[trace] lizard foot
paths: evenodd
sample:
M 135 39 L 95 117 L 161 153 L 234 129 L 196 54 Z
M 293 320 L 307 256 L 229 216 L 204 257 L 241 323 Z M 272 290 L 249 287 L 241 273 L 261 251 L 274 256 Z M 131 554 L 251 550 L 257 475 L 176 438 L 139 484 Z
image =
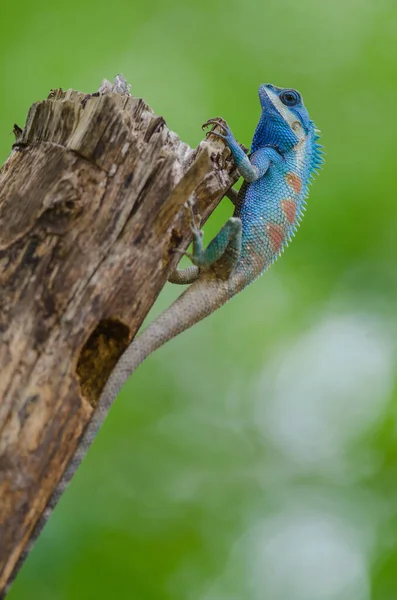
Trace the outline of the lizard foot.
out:
M 219 138 L 224 140 L 229 146 L 234 142 L 234 137 L 232 133 L 230 128 L 227 123 L 224 119 L 220 117 L 215 117 L 217 118 L 210 119 L 202 125 L 202 129 L 212 126 L 212 129 L 206 133 L 206 137 L 212 135 Z M 238 144 L 245 154 L 249 154 L 249 149 L 243 143 L 238 143 Z M 215 127 L 219 127 L 223 132 L 214 131 Z
M 197 215 L 194 210 L 195 202 L 194 198 L 192 196 L 186 201 L 185 207 L 187 211 L 190 224 L 190 228 L 194 236 L 199 236 L 201 239 L 203 236 L 203 232 L 201 229 L 201 215 L 197 213 Z
M 202 129 L 212 126 L 212 129 L 206 133 L 206 138 L 212 135 L 225 141 L 226 144 L 230 146 L 234 141 L 234 137 L 232 132 L 226 121 L 220 117 L 215 117 L 217 118 L 210 119 L 205 123 L 203 124 Z M 219 131 L 213 130 L 217 127 L 221 130 Z
M 201 229 L 201 215 L 195 213 L 194 209 L 195 203 L 193 196 L 191 196 L 184 205 L 184 207 L 187 212 L 187 216 L 189 220 L 189 225 L 193 235 L 193 243 L 195 248 L 202 248 L 202 241 L 204 233 Z M 172 251 L 181 255 L 186 256 L 194 263 L 196 259 L 196 252 L 190 253 L 180 248 L 176 248 L 172 250 Z
M 211 134 L 216 126 L 224 130 L 225 134 L 226 133 L 228 126 L 225 120 L 221 117 L 216 117 L 206 121 L 202 126 L 203 131 L 204 130 L 208 127 L 212 126 L 212 130 L 208 132 L 207 131 L 207 135 Z
M 191 261 L 193 257 L 193 255 L 192 254 L 188 252 L 181 248 L 174 248 L 170 250 L 175 254 L 179 254 L 182 256 L 187 256 Z

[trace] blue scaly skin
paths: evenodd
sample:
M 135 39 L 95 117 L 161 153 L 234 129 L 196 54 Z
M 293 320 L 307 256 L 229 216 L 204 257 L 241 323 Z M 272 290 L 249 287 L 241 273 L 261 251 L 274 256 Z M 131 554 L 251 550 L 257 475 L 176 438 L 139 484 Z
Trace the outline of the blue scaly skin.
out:
M 310 181 L 323 161 L 317 133 L 298 92 L 265 84 L 258 89 L 262 112 L 253 139 L 249 158 L 241 148 L 223 119 L 211 119 L 203 126 L 216 125 L 218 130 L 208 133 L 223 139 L 230 149 L 237 168 L 244 181 L 239 193 L 232 189 L 228 195 L 235 204 L 234 215 L 226 223 L 207 248 L 203 248 L 199 217 L 194 215 L 192 201 L 188 203 L 193 239 L 192 266 L 181 271 L 177 270 L 169 277 L 172 283 L 192 284 L 184 293 L 131 343 L 118 362 L 102 392 L 94 415 L 87 427 L 74 456 L 49 502 L 16 568 L 15 573 L 29 552 L 41 530 L 97 433 L 111 405 L 125 382 L 146 357 L 163 344 L 216 310 L 233 296 L 251 283 L 275 261 L 295 232 L 301 219 Z

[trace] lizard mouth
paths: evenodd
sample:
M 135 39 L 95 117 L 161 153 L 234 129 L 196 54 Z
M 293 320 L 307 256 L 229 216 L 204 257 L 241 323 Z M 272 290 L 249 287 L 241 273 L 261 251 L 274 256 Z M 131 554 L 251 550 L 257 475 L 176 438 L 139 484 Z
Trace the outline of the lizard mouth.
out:
M 266 89 L 269 88 L 271 90 L 275 92 L 279 92 L 282 91 L 283 88 L 281 88 L 272 84 L 268 83 L 264 84 L 263 83 L 263 87 Z

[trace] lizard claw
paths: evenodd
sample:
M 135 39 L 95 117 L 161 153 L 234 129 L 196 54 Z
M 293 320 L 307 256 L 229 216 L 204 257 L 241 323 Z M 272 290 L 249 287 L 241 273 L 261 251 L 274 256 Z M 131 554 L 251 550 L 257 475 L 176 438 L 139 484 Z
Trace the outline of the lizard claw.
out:
M 174 253 L 179 254 L 183 256 L 187 256 L 188 258 L 192 259 L 192 254 L 188 252 L 183 249 L 179 248 L 173 248 L 170 250 Z
M 201 240 L 203 236 L 203 232 L 200 228 L 201 221 L 201 217 L 199 214 L 195 214 L 194 210 L 195 202 L 194 197 L 190 196 L 186 202 L 185 201 L 184 207 L 187 212 L 189 223 L 190 228 L 197 243 L 197 239 Z M 195 255 L 181 248 L 175 248 L 171 251 L 182 256 L 187 256 L 195 265 Z
M 206 137 L 207 139 L 211 135 L 223 140 L 226 140 L 226 135 L 223 134 L 219 132 L 211 130 L 212 131 L 206 132 Z
M 194 209 L 195 201 L 191 196 L 187 201 L 185 207 L 187 211 L 190 222 L 190 227 L 193 234 L 203 237 L 203 232 L 200 227 L 201 223 L 201 215 L 195 214 Z
M 219 117 L 218 117 L 207 120 L 202 126 L 203 130 L 208 127 L 212 126 L 212 130 L 209 132 L 207 132 L 207 136 L 212 133 L 213 134 L 219 136 L 217 137 L 222 137 L 222 135 L 226 135 L 228 131 L 228 126 L 226 122 L 223 118 Z M 219 127 L 223 132 L 223 134 L 218 132 L 214 132 L 214 127 Z

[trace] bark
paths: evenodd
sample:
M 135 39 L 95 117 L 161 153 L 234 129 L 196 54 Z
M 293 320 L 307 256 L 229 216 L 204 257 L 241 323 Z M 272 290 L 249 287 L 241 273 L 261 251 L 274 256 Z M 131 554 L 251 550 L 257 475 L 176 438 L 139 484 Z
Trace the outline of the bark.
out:
M 91 417 L 98 397 L 116 361 L 136 333 L 178 259 L 173 249 L 187 246 L 191 234 L 183 203 L 195 192 L 199 214 L 206 218 L 236 178 L 229 152 L 222 143 L 205 141 L 193 150 L 168 129 L 162 117 L 157 116 L 143 100 L 106 85 L 101 94 L 87 95 L 73 91 L 54 90 L 47 99 L 31 106 L 24 129 L 14 128 L 17 141 L 0 174 L 0 552 L 0 595 L 39 517 L 73 453 L 84 428 Z

